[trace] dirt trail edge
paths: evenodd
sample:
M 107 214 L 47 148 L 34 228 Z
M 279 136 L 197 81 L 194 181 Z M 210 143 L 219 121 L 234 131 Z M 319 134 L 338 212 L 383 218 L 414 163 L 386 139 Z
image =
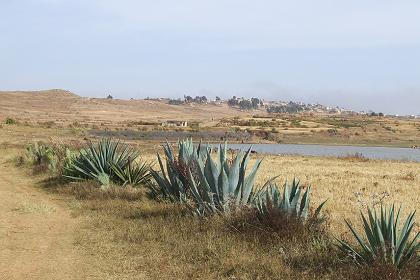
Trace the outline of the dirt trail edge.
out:
M 75 233 L 79 220 L 72 217 L 70 209 L 66 208 L 65 203 L 55 200 L 54 197 L 36 188 L 36 180 L 25 175 L 10 162 L 5 161 L 4 151 L 0 150 L 0 279 L 84 279 L 89 278 L 86 269 L 86 259 L 80 250 L 75 244 Z

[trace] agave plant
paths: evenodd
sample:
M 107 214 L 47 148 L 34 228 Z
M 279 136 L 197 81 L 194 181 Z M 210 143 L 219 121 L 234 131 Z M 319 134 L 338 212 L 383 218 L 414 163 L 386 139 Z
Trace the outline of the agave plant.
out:
M 217 159 L 213 160 L 210 147 L 202 149 L 201 145 L 195 146 L 191 140 L 177 142 L 179 150 L 177 159 L 168 144 L 164 145 L 166 157 L 166 172 L 159 154 L 158 159 L 161 170 L 160 172 L 152 170 L 151 173 L 157 183 L 158 191 L 170 200 L 184 203 L 188 205 L 194 213 L 201 216 L 212 213 L 229 212 L 233 206 L 239 206 L 248 204 L 252 195 L 255 177 L 261 161 L 257 161 L 249 174 L 246 176 L 247 165 L 249 160 L 250 150 L 245 153 L 239 152 L 230 164 L 228 157 L 227 145 L 220 145 L 217 155 Z
M 191 173 L 190 169 L 193 159 L 203 160 L 204 154 L 201 143 L 197 146 L 194 146 L 192 139 L 178 141 L 178 156 L 176 157 L 169 143 L 165 143 L 163 147 L 166 158 L 166 170 L 162 160 L 158 152 L 157 157 L 160 168 L 160 172 L 151 169 L 150 172 L 157 184 L 157 188 L 150 184 L 154 193 L 159 194 L 174 202 L 186 202 L 190 183 L 189 178 Z
M 115 175 L 114 170 L 125 171 L 130 162 L 134 162 L 139 155 L 139 151 L 128 145 L 108 138 L 100 140 L 97 144 L 90 143 L 86 148 L 81 150 L 78 156 L 74 157 L 65 168 L 64 173 L 64 177 L 76 180 L 95 180 L 100 182 L 104 186 L 108 186 L 111 181 L 118 181 L 119 177 Z
M 254 192 L 254 185 L 256 174 L 261 164 L 261 160 L 257 160 L 253 167 L 246 177 L 247 166 L 249 161 L 250 149 L 245 153 L 241 151 L 237 153 L 231 162 L 229 162 L 227 152 L 227 145 L 219 145 L 218 154 L 216 161 L 211 157 L 211 153 L 208 149 L 205 162 L 194 158 L 193 165 L 197 174 L 190 174 L 191 190 L 192 198 L 195 204 L 195 210 L 197 214 L 202 215 L 209 213 L 230 212 L 232 208 L 243 206 L 249 203 Z
M 308 219 L 309 215 L 311 189 L 310 185 L 303 193 L 303 188 L 300 184 L 300 181 L 295 178 L 290 185 L 286 180 L 283 188 L 283 192 L 281 192 L 278 186 L 271 180 L 255 195 L 254 200 L 256 208 L 261 215 L 266 215 L 273 211 L 279 211 L 285 214 L 286 216 L 301 219 L 299 220 L 305 221 Z M 326 202 L 324 200 L 316 209 L 314 213 L 314 217 L 318 218 L 322 209 Z
M 382 261 L 389 262 L 399 268 L 408 262 L 413 259 L 420 247 L 420 232 L 416 234 L 413 239 L 409 241 L 414 225 L 414 218 L 415 212 L 410 213 L 404 223 L 402 229 L 400 226 L 400 216 L 401 206 L 397 213 L 393 204 L 388 210 L 381 206 L 379 215 L 375 209 L 368 209 L 368 213 L 367 218 L 361 213 L 365 237 L 363 238 L 346 219 L 345 221 L 350 230 L 360 246 L 360 249 L 356 249 L 349 244 L 342 240 L 338 240 L 340 248 L 354 258 L 357 263 L 362 264 L 368 264 L 377 261 Z
M 119 166 L 115 165 L 112 165 L 112 168 L 116 177 L 117 177 L 123 186 L 128 185 L 134 187 L 141 185 L 145 185 L 149 184 L 152 176 L 149 172 L 151 166 L 147 163 L 143 163 L 138 165 L 133 165 L 130 161 L 125 169 L 123 169 Z

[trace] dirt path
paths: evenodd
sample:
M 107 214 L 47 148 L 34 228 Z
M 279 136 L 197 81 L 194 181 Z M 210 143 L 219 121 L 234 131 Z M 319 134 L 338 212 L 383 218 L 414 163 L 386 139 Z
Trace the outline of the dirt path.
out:
M 77 226 L 80 221 L 76 218 L 71 217 L 70 210 L 65 207 L 64 203 L 56 200 L 51 196 L 34 187 L 36 183 L 33 178 L 23 175 L 21 170 L 14 167 L 12 163 L 5 162 L 4 150 L 0 150 L 0 279 L 88 279 L 86 258 L 75 244 L 75 233 Z

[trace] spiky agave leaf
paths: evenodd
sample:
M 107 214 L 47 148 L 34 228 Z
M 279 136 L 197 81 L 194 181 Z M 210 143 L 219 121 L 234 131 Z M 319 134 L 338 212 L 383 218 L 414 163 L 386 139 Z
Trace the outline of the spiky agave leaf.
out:
M 166 159 L 166 164 L 165 166 L 159 153 L 157 155 L 160 171 L 157 171 L 151 168 L 150 172 L 156 183 L 157 184 L 151 186 L 153 192 L 175 202 L 186 202 L 191 191 L 191 183 L 190 179 L 192 163 L 193 159 L 199 160 L 200 162 L 204 160 L 204 151 L 201 147 L 201 145 L 195 146 L 191 138 L 186 140 L 178 141 L 178 155 L 176 156 L 170 144 L 167 141 L 163 146 L 164 152 Z
M 231 212 L 233 208 L 237 208 L 249 204 L 254 190 L 254 183 L 256 174 L 261 164 L 260 160 L 257 161 L 247 177 L 245 176 L 250 155 L 250 148 L 246 153 L 240 152 L 235 154 L 231 162 L 229 162 L 227 153 L 228 153 L 226 142 L 223 146 L 219 144 L 218 155 L 215 161 L 211 156 L 209 151 L 205 160 L 204 165 L 197 160 L 195 165 L 199 167 L 197 171 L 198 175 L 198 187 L 200 196 L 195 197 L 195 203 L 199 205 L 209 213 L 202 214 L 223 213 L 227 213 Z
M 268 181 L 265 186 L 254 195 L 253 201 L 256 208 L 261 215 L 268 215 L 272 210 L 281 212 L 290 217 L 294 217 L 302 220 L 303 222 L 307 220 L 309 216 L 310 198 L 311 187 L 308 187 L 302 196 L 303 188 L 295 177 L 291 184 L 286 181 L 283 187 L 283 192 L 281 192 L 280 188 L 275 184 L 273 179 Z M 324 200 L 316 209 L 314 213 L 314 217 L 319 218 L 322 209 L 326 202 Z
M 400 218 L 401 206 L 396 213 L 394 204 L 387 209 L 381 206 L 379 216 L 376 209 L 368 209 L 367 217 L 361 213 L 365 238 L 364 239 L 346 219 L 346 223 L 360 247 L 360 249 L 354 247 L 342 240 L 338 240 L 340 249 L 352 256 L 360 264 L 369 264 L 375 261 L 383 261 L 391 263 L 398 268 L 411 261 L 420 248 L 420 232 L 416 234 L 412 241 L 409 241 L 414 225 L 414 218 L 415 212 L 410 212 L 401 229 L 400 227 Z
M 193 212 L 201 216 L 216 213 L 227 213 L 231 211 L 232 207 L 238 207 L 249 203 L 253 193 L 255 177 L 262 161 L 257 161 L 247 177 L 246 170 L 250 155 L 250 149 L 246 153 L 238 152 L 234 157 L 231 163 L 229 162 L 227 144 L 219 146 L 216 159 L 211 156 L 211 150 L 207 148 L 202 149 L 201 144 L 197 146 L 193 144 L 192 140 L 178 141 L 178 159 L 175 155 L 167 142 L 164 146 L 166 157 L 166 173 L 159 155 L 158 160 L 161 167 L 161 172 L 150 171 L 163 195 L 177 198 L 172 200 L 191 203 L 190 208 L 195 210 Z M 180 165 L 186 168 L 180 169 Z
M 118 183 L 119 179 L 115 174 L 113 166 L 117 167 L 121 170 L 125 170 L 130 162 L 134 162 L 139 155 L 139 151 L 133 147 L 110 138 L 103 138 L 97 144 L 91 143 L 88 146 L 81 150 L 77 156 L 72 157 L 69 163 L 65 167 L 63 176 L 75 180 L 96 180 L 106 182 L 114 181 Z M 109 180 L 101 180 L 98 178 L 104 178 L 103 174 L 106 174 L 109 178 Z
M 112 168 L 116 177 L 118 178 L 122 186 L 131 185 L 129 186 L 136 187 L 142 185 L 146 185 L 150 183 L 152 176 L 149 171 L 150 169 L 150 164 L 146 163 L 141 163 L 133 165 L 129 163 L 125 169 L 123 169 L 116 165 L 112 165 Z

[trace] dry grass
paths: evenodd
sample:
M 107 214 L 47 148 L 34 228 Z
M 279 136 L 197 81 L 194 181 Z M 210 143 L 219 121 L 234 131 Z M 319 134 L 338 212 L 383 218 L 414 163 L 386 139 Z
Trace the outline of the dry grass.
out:
M 20 122 L 37 123 L 43 126 L 62 126 L 83 127 L 86 125 L 91 125 L 112 127 L 130 124 L 127 120 L 146 121 L 152 121 L 160 124 L 160 120 L 199 120 L 206 121 L 219 118 L 247 114 L 236 109 L 229 108 L 226 104 L 222 105 L 200 105 L 196 104 L 182 105 L 170 105 L 164 102 L 149 100 L 111 100 L 103 98 L 88 98 L 80 97 L 70 92 L 62 90 L 47 90 L 49 91 L 27 92 L 22 91 L 14 92 L 0 92 L 1 97 L 0 102 L 0 119 L 2 120 L 12 116 Z
M 285 115 L 269 115 L 263 110 L 246 112 L 231 108 L 225 104 L 204 104 L 170 105 L 163 101 L 141 100 L 112 100 L 96 98 L 83 98 L 69 92 L 61 90 L 53 90 L 37 92 L 0 92 L 0 132 L 14 130 L 16 126 L 23 126 L 27 129 L 25 138 L 35 138 L 39 130 L 54 131 L 56 136 L 68 132 L 66 136 L 73 137 L 77 134 L 80 138 L 89 137 L 88 129 L 121 131 L 128 130 L 134 131 L 179 130 L 179 127 L 167 128 L 160 127 L 163 120 L 188 120 L 192 126 L 184 129 L 188 131 L 229 132 L 247 130 L 253 133 L 252 141 L 292 143 L 314 143 L 398 146 L 407 147 L 420 144 L 420 121 L 415 119 L 337 115 L 326 115 L 321 113 Z M 7 118 L 17 119 L 18 124 L 14 125 L 4 124 Z
M 313 185 L 313 197 L 312 204 L 317 205 L 328 198 L 326 208 L 330 213 L 332 231 L 338 235 L 346 231 L 343 221 L 344 217 L 358 224 L 360 220 L 359 212 L 369 206 L 384 204 L 391 204 L 402 205 L 404 214 L 415 210 L 420 211 L 420 163 L 391 161 L 382 161 L 374 160 L 364 161 L 333 158 L 288 156 L 267 156 L 264 160 L 256 183 L 260 185 L 275 175 L 280 175 L 279 180 L 291 179 L 295 176 L 300 179 L 303 185 Z M 416 230 L 420 230 L 419 225 Z
M 57 195 L 67 197 L 74 210 L 74 214 L 85 218 L 85 223 L 79 230 L 76 244 L 88 252 L 103 274 L 103 279 L 315 279 L 418 279 L 420 265 L 409 267 L 401 273 L 383 265 L 357 268 L 347 260 L 343 260 L 329 238 L 281 238 L 270 233 L 266 229 L 257 227 L 242 229 L 236 225 L 242 221 L 239 216 L 228 220 L 216 217 L 201 220 L 188 216 L 181 207 L 149 200 L 143 190 L 112 188 L 106 192 L 99 191 L 98 187 L 91 184 L 65 184 L 61 181 L 48 180 L 41 186 Z M 364 160 L 358 157 L 334 158 L 287 156 L 265 156 L 261 169 L 257 177 L 257 185 L 261 186 L 265 181 L 276 175 L 280 175 L 279 181 L 296 176 L 305 185 L 313 185 L 313 205 L 317 205 L 327 198 L 326 209 L 329 215 L 328 235 L 350 237 L 343 221 L 344 217 L 352 221 L 356 226 L 360 226 L 359 211 L 370 205 L 377 205 L 381 203 L 403 205 L 404 213 L 420 209 L 420 163 L 389 161 Z M 0 128 L 0 153 L 14 149 L 9 158 L 14 159 L 20 149 L 33 140 L 47 141 L 50 136 L 57 136 L 66 140 L 79 140 L 86 136 L 85 130 L 78 130 L 76 135 L 71 129 L 41 128 L 19 125 Z M 147 152 L 144 160 L 155 160 L 154 152 L 158 151 L 159 143 L 139 143 Z M 254 160 L 262 155 L 252 155 Z M 416 232 L 420 229 L 417 223 Z
M 304 143 L 327 144 L 360 145 L 387 146 L 397 146 L 408 147 L 420 144 L 420 121 L 417 119 L 410 119 L 387 117 L 370 117 L 362 115 L 326 115 L 321 113 L 311 114 L 290 114 L 270 115 L 264 114 L 251 117 L 248 116 L 223 119 L 218 125 L 227 129 L 233 127 L 238 131 L 245 130 L 264 135 L 263 139 L 283 143 Z
M 358 224 L 360 219 L 360 211 L 365 210 L 367 206 L 378 206 L 382 203 L 402 205 L 404 214 L 415 210 L 420 211 L 420 163 L 412 162 L 375 160 L 369 160 L 359 156 L 352 156 L 343 158 L 323 157 L 252 155 L 252 160 L 264 158 L 256 179 L 256 186 L 262 186 L 267 180 L 279 175 L 277 181 L 281 186 L 286 179 L 291 180 L 295 177 L 301 180 L 302 186 L 312 185 L 312 199 L 311 204 L 315 206 L 328 199 L 325 209 L 330 213 L 330 222 L 334 233 L 338 235 L 346 231 L 343 221 L 344 217 Z M 146 154 L 144 158 L 150 161 L 155 160 L 155 154 Z M 416 226 L 419 231 L 420 226 Z
M 75 204 L 78 214 L 87 217 L 85 225 L 81 230 L 76 242 L 92 255 L 101 266 L 106 279 L 315 279 L 415 279 L 419 267 L 412 266 L 401 272 L 384 265 L 358 268 L 349 261 L 344 260 L 328 236 L 309 239 L 303 238 L 277 237 L 258 228 L 244 230 L 231 225 L 238 225 L 238 217 L 234 216 L 230 218 L 212 217 L 205 219 L 199 219 L 187 215 L 183 209 L 175 205 L 152 201 L 143 196 L 134 201 L 121 198 L 88 197 Z
M 314 279 L 416 279 L 420 268 L 416 265 L 411 265 L 401 272 L 388 265 L 379 264 L 369 267 L 356 267 L 340 253 L 334 245 L 333 236 L 350 238 L 343 222 L 344 216 L 359 225 L 359 210 L 376 203 L 404 203 L 405 211 L 418 209 L 418 176 L 419 164 L 406 162 L 365 161 L 331 158 L 281 156 L 267 156 L 265 160 L 256 183 L 260 184 L 275 174 L 300 177 L 305 185 L 312 183 L 314 188 L 312 204 L 317 204 L 328 197 L 327 209 L 330 222 L 314 232 L 310 232 L 287 220 L 287 226 L 272 230 L 271 226 L 257 221 L 251 212 L 226 218 L 218 217 L 200 219 L 189 216 L 186 210 L 176 205 L 149 200 L 143 190 L 112 188 L 105 192 L 100 191 L 97 185 L 90 183 L 65 184 L 52 180 L 44 182 L 44 187 L 57 193 L 77 198 L 77 202 L 72 202 L 76 214 L 86 217 L 86 222 L 77 239 L 78 244 L 88 251 L 103 268 L 104 278 L 113 279 Z M 407 169 L 412 179 L 406 180 Z

